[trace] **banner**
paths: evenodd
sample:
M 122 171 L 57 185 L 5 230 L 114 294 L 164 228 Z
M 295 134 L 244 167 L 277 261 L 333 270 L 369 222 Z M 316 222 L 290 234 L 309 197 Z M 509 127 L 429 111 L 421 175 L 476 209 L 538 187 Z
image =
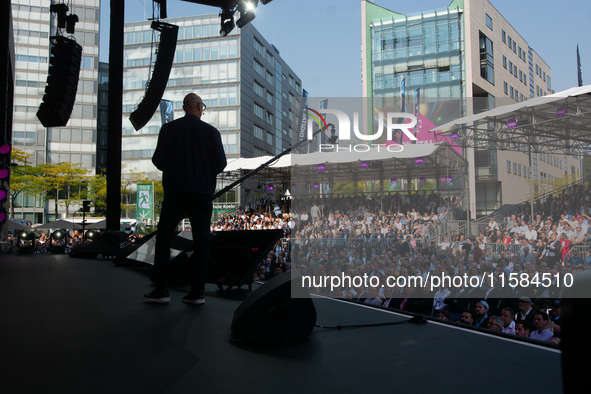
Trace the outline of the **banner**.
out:
M 153 218 L 153 184 L 137 184 L 136 215 L 136 219 L 144 221 Z
M 162 125 L 163 125 L 170 122 L 174 120 L 174 116 L 173 101 L 171 100 L 167 100 L 161 99 L 160 104 L 161 121 Z
M 307 111 L 305 110 L 307 106 L 307 100 L 308 94 L 306 90 L 302 88 L 302 96 L 300 110 L 299 125 L 297 125 L 298 129 L 297 138 L 296 144 L 306 139 L 306 132 L 308 117 Z M 307 152 L 309 148 L 309 143 L 300 146 L 295 150 L 302 152 Z

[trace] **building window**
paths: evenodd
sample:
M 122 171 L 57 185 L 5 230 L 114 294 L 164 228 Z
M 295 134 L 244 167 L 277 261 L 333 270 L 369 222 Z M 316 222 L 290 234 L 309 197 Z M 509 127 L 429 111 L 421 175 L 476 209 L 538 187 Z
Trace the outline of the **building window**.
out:
M 508 84 L 505 80 L 504 82 L 504 93 L 507 94 L 508 94 Z
M 506 56 L 503 55 L 503 66 L 506 70 L 507 68 L 507 60 Z
M 266 138 L 266 142 L 271 145 L 273 145 L 273 134 L 272 134 L 268 132 L 267 131 Z
M 518 66 L 514 65 L 514 75 L 517 79 L 517 67 Z
M 493 22 L 491 17 L 487 14 L 486 15 L 486 23 L 487 27 L 489 27 L 492 31 L 493 27 Z
M 519 79 L 522 83 L 523 79 L 523 74 L 521 70 L 519 70 Z
M 521 164 L 518 164 L 518 175 L 521 176 L 522 174 L 521 168 Z
M 544 70 L 543 75 L 543 80 L 545 83 L 546 79 L 546 74 Z
M 512 61 L 509 61 L 509 71 L 512 75 L 513 73 L 513 65 Z
M 514 89 L 511 85 L 510 90 L 510 97 L 513 98 L 514 98 Z
M 515 163 L 513 163 L 513 174 L 517 174 L 517 164 Z
M 494 85 L 494 65 L 493 44 L 491 40 L 480 31 L 480 51 L 481 77 L 485 79 L 489 82 Z
M 513 52 L 516 53 L 516 43 L 517 42 L 513 41 Z
M 511 173 L 511 161 L 507 160 L 507 172 L 510 173 Z
M 547 87 L 549 91 L 552 91 L 551 84 L 551 79 L 549 75 L 547 78 Z
M 260 75 L 264 77 L 264 71 L 263 67 L 259 62 L 255 60 L 254 63 L 254 68 L 256 72 Z
M 265 112 L 263 108 L 256 104 L 254 104 L 254 111 L 255 115 L 264 120 L 265 118 Z
M 262 141 L 264 138 L 264 129 L 255 125 L 253 127 L 253 131 L 254 137 Z
M 512 48 L 512 39 L 509 35 L 508 37 L 508 41 L 507 43 L 509 48 Z
M 502 31 L 502 42 L 505 43 L 506 43 L 506 33 L 503 29 Z
M 263 98 L 265 97 L 265 90 L 262 86 L 255 82 L 254 85 L 254 90 L 256 94 Z

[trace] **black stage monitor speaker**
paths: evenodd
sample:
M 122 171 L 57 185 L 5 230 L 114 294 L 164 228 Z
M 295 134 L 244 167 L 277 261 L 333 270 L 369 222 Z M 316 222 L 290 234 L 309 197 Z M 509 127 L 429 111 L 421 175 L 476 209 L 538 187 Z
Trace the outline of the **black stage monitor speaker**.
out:
M 126 233 L 121 231 L 107 231 L 92 241 L 86 241 L 78 245 L 71 250 L 69 254 L 71 257 L 88 258 L 93 258 L 100 254 L 105 258 L 116 256 L 121 250 L 121 244 L 130 236 Z
M 53 127 L 66 126 L 71 115 L 76 97 L 80 68 L 82 51 L 82 47 L 74 41 L 62 36 L 51 36 L 51 56 L 49 60 L 49 68 L 46 87 L 42 102 L 37 113 L 38 118 L 44 127 Z
M 152 21 L 152 28 L 161 32 L 156 61 L 154 67 L 154 71 L 148 84 L 148 88 L 143 99 L 139 104 L 137 108 L 130 116 L 130 120 L 133 126 L 137 130 L 143 128 L 152 117 L 160 103 L 168 81 L 174 58 L 177 41 L 178 30 L 178 26 L 157 21 Z
M 310 336 L 317 319 L 316 311 L 308 290 L 301 286 L 301 276 L 295 269 L 276 276 L 264 285 L 255 290 L 235 311 L 231 327 L 235 339 L 273 339 L 306 338 Z

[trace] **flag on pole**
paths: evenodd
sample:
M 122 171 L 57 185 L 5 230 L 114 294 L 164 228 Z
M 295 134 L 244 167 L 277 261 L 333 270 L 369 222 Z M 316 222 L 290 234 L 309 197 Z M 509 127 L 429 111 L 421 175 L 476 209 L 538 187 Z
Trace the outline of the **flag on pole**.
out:
M 578 85 L 579 87 L 583 86 L 582 71 L 581 62 L 580 58 L 579 47 L 577 43 L 577 61 L 578 79 Z
M 161 99 L 160 104 L 161 121 L 163 125 L 170 122 L 174 120 L 174 114 L 173 101 L 171 100 L 167 100 Z

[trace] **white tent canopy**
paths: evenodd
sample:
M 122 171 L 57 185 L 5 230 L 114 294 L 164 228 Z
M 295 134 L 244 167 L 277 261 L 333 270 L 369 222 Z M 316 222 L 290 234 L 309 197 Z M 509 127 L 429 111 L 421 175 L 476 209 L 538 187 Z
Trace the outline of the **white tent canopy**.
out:
M 282 157 L 268 167 L 272 168 L 283 168 L 295 166 L 308 166 L 326 164 L 349 163 L 359 161 L 372 161 L 392 159 L 399 159 L 425 157 L 433 154 L 441 147 L 431 144 L 425 144 L 411 145 L 403 145 L 403 150 L 400 152 L 393 152 L 399 148 L 392 147 L 390 152 L 386 147 L 372 148 L 367 152 L 350 152 L 342 148 L 337 152 L 316 152 L 308 154 L 289 154 Z M 241 170 L 251 170 L 255 169 L 272 158 L 271 156 L 263 156 L 254 158 L 239 158 L 229 162 L 224 170 L 226 172 Z
M 580 87 L 576 87 L 550 95 L 527 100 L 519 103 L 501 106 L 484 112 L 466 116 L 436 127 L 430 130 L 435 133 L 436 139 L 448 140 L 451 136 L 454 142 L 465 147 L 473 147 L 476 139 L 486 147 L 487 143 L 499 150 L 512 150 L 523 151 L 525 146 L 531 146 L 533 151 L 558 152 L 568 155 L 591 151 L 591 85 Z M 509 121 L 516 122 L 509 127 Z

